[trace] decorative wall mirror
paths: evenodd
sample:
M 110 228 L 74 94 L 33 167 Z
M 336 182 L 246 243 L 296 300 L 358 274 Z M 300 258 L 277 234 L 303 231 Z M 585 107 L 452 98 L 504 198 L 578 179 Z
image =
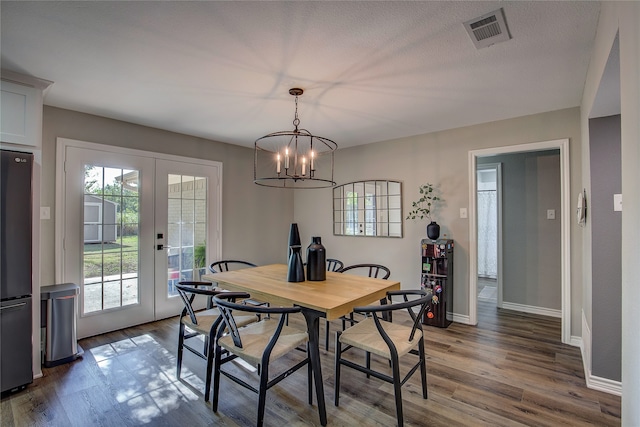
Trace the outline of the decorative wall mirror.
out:
M 353 182 L 334 187 L 333 194 L 334 228 L 334 235 L 381 237 L 402 237 L 403 230 L 402 199 L 401 183 L 396 181 L 377 180 Z

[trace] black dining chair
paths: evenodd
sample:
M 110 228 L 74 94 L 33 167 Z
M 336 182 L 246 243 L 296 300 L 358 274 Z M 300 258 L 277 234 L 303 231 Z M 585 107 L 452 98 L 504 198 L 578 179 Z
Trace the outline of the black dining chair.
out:
M 216 273 L 223 272 L 245 268 L 256 267 L 257 265 L 247 261 L 239 260 L 222 260 L 211 263 L 209 266 L 210 273 Z
M 312 372 L 309 351 L 308 333 L 285 325 L 286 318 L 290 314 L 302 312 L 300 307 L 277 307 L 247 306 L 233 302 L 233 299 L 250 299 L 250 294 L 235 292 L 224 292 L 214 296 L 214 302 L 218 306 L 227 330 L 219 329 L 215 350 L 212 408 L 215 413 L 218 409 L 220 378 L 223 375 L 240 385 L 258 394 L 258 409 L 256 425 L 263 426 L 267 390 L 301 368 L 307 365 L 308 396 L 309 404 L 312 404 Z M 224 364 L 238 358 L 256 367 L 259 377 L 259 384 L 257 388 L 235 375 L 229 370 L 223 369 Z M 269 363 L 283 356 L 291 354 L 294 349 L 305 350 L 305 357 L 275 377 L 269 378 Z M 238 321 L 238 311 L 266 315 L 258 322 L 242 327 Z M 223 351 L 227 352 L 223 358 Z
M 432 296 L 423 290 L 404 290 L 402 291 L 390 291 L 386 294 L 391 304 L 360 307 L 353 308 L 355 312 L 368 317 L 343 331 L 336 332 L 335 353 L 335 380 L 334 387 L 335 405 L 339 406 L 339 398 L 341 375 L 341 367 L 346 366 L 393 384 L 398 426 L 403 426 L 403 409 L 401 387 L 420 368 L 423 399 L 427 399 L 427 382 L 426 361 L 421 320 L 424 312 Z M 406 310 L 413 321 L 410 326 L 385 320 L 383 316 L 384 312 L 392 311 Z M 370 353 L 378 355 L 389 360 L 392 373 L 390 377 L 387 373 L 372 370 L 370 364 Z M 366 352 L 366 362 L 364 366 L 344 358 L 343 354 L 352 349 L 359 349 Z M 408 354 L 417 355 L 418 359 L 405 376 L 401 376 L 399 359 Z M 394 303 L 393 299 L 401 297 L 402 301 Z
M 344 273 L 348 272 L 352 273 L 385 280 L 389 278 L 391 273 L 389 268 L 383 265 L 370 263 L 365 263 L 361 264 L 356 264 L 345 267 L 339 270 L 340 273 Z M 348 316 L 341 316 L 342 324 L 342 329 L 345 330 L 347 321 L 351 325 L 353 325 L 357 322 L 352 311 Z M 385 304 L 386 300 L 381 300 L 381 304 Z M 390 313 L 386 314 L 390 316 Z
M 214 274 L 221 272 L 232 271 L 246 268 L 257 267 L 257 265 L 253 263 L 247 261 L 241 260 L 222 260 L 211 263 L 209 267 L 210 272 Z M 249 299 L 243 302 L 246 304 L 259 305 L 268 305 L 268 303 Z M 212 306 L 212 301 L 210 301 L 208 306 Z
M 344 266 L 343 262 L 337 259 L 329 258 L 327 258 L 326 261 L 327 267 L 327 271 L 334 272 L 336 272 L 343 268 Z
M 214 355 L 214 343 L 218 327 L 222 322 L 218 308 L 211 308 L 203 310 L 194 310 L 194 301 L 197 296 L 211 298 L 222 291 L 212 289 L 212 282 L 204 282 L 182 281 L 177 284 L 176 288 L 184 306 L 179 319 L 179 327 L 177 357 L 177 378 L 180 379 L 184 349 L 207 361 L 205 392 L 205 401 L 209 400 L 212 367 Z M 239 325 L 249 324 L 258 320 L 255 314 L 239 313 L 236 319 Z M 204 336 L 204 346 L 202 352 L 186 341 L 200 336 Z

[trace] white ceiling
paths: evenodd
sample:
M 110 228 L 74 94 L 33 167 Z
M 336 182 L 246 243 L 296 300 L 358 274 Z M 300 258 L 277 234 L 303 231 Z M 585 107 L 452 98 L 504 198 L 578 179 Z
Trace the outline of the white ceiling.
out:
M 460 2 L 129 2 L 71 1 L 17 2 L 1 1 L 1 67 L 54 82 L 45 94 L 45 104 L 249 147 L 255 139 L 269 132 L 292 129 L 294 102 L 287 89 L 298 86 L 306 90 L 299 103 L 300 126 L 337 142 L 340 148 L 565 108 L 579 106 L 596 30 L 600 3 L 572 1 Z M 502 7 L 513 39 L 477 51 L 461 23 Z

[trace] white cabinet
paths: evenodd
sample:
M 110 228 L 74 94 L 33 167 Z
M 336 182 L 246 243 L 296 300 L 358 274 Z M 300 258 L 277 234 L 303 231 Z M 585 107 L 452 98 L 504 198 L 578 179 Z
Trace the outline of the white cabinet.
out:
M 0 115 L 1 119 L 0 132 L 0 142 L 39 147 L 41 146 L 42 124 L 42 89 L 3 80 L 1 81 L 0 104 Z

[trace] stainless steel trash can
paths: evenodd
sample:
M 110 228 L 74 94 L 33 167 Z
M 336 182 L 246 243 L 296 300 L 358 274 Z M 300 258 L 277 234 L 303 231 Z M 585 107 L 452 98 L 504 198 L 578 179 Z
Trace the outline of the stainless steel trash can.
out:
M 76 321 L 76 303 L 79 292 L 79 286 L 72 283 L 59 284 L 41 287 L 41 325 L 45 328 L 44 367 L 50 367 L 70 362 L 83 355 L 83 349 L 77 344 Z

